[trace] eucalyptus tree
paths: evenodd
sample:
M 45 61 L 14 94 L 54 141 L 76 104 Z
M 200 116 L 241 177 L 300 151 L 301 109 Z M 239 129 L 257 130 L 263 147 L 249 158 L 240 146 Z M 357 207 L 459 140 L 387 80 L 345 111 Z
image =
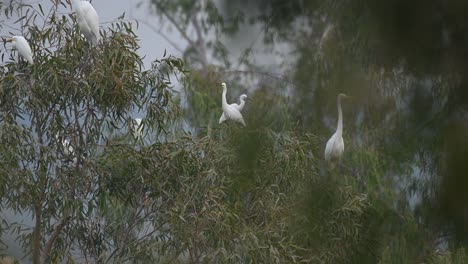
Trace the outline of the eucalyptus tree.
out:
M 48 9 L 39 3 L 27 4 L 14 1 L 0 5 L 1 11 L 9 19 L 20 18 L 10 22 L 21 27 L 22 34 L 30 44 L 34 59 L 33 66 L 13 60 L 15 50 L 5 49 L 1 50 L 0 86 L 0 193 L 2 210 L 9 210 L 19 215 L 32 215 L 34 223 L 31 229 L 25 229 L 17 222 L 2 227 L 3 232 L 13 232 L 20 237 L 24 251 L 34 263 L 48 263 L 79 258 L 102 262 L 119 259 L 123 256 L 120 245 L 129 241 L 115 226 L 124 220 L 108 217 L 121 209 L 112 203 L 106 183 L 108 168 L 101 166 L 102 155 L 113 145 L 109 132 L 117 130 L 124 134 L 124 128 L 135 109 L 144 109 L 148 127 L 162 133 L 176 120 L 179 112 L 168 75 L 182 73 L 182 61 L 169 56 L 154 61 L 150 69 L 143 69 L 142 59 L 136 52 L 139 47 L 137 37 L 133 32 L 134 22 L 121 19 L 101 28 L 102 42 L 97 46 L 90 46 L 81 36 L 74 16 L 59 8 L 66 7 L 65 1 Z M 138 259 L 138 250 L 148 241 L 141 234 L 124 254 L 129 259 Z M 136 232 L 136 223 L 145 217 L 140 213 L 125 221 L 127 233 Z M 142 199 L 142 186 L 137 186 L 128 199 L 138 201 Z M 112 156 L 116 160 L 122 157 Z

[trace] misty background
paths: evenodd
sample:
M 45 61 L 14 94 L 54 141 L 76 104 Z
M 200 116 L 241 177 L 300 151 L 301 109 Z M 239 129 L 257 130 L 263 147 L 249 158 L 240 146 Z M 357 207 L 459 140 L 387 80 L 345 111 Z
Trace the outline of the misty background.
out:
M 114 130 L 96 144 L 87 143 L 80 146 L 92 153 L 95 148 L 104 149 L 99 155 L 87 156 L 89 167 L 75 168 L 74 174 L 83 173 L 89 181 L 97 178 L 84 169 L 99 168 L 95 174 L 105 178 L 105 192 L 99 183 L 84 208 L 101 206 L 108 224 L 103 230 L 87 231 L 111 245 L 98 247 L 102 252 L 75 251 L 65 242 L 61 245 L 75 256 L 100 256 L 112 248 L 120 258 L 136 259 L 149 251 L 161 245 L 154 254 L 161 259 L 193 263 L 203 261 L 250 261 L 353 263 L 397 263 L 406 262 L 452 263 L 467 260 L 465 249 L 468 234 L 466 178 L 466 143 L 468 94 L 466 88 L 468 41 L 468 5 L 459 1 L 315 1 L 219 1 L 154 0 L 142 1 L 91 1 L 99 15 L 101 32 L 109 30 L 114 23 L 131 22 L 140 48 L 135 51 L 142 58 L 143 70 L 154 71 L 152 76 L 169 76 L 142 89 L 132 80 L 124 90 L 131 100 L 113 90 L 89 109 L 118 105 L 133 106 L 115 110 Z M 333 170 L 322 160 L 325 144 L 336 128 L 338 93 L 350 94 L 353 98 L 343 103 L 345 153 L 342 164 Z M 221 108 L 221 81 L 228 84 L 228 102 L 237 103 L 240 95 L 246 93 L 250 99 L 242 113 L 248 125 L 244 131 L 231 123 L 218 124 Z M 25 7 L 14 11 L 11 16 L 0 16 L 0 35 L 3 39 L 21 32 Z M 15 211 L 4 204 L 1 217 L 9 223 L 21 223 L 29 232 L 34 226 L 34 219 L 28 210 Z M 132 95 L 159 89 L 166 80 L 171 91 L 150 98 L 169 98 L 155 110 L 149 99 L 145 109 Z M 55 10 L 60 16 L 72 13 L 64 0 L 61 4 L 45 1 L 5 1 L 0 7 L 42 4 L 43 10 Z M 27 252 L 16 241 L 17 233 L 2 232 L 5 254 L 28 261 Z M 124 137 L 129 130 L 125 124 L 137 117 L 144 118 L 145 137 L 141 145 Z M 153 212 L 134 219 L 138 230 L 126 229 L 123 218 L 138 215 L 141 195 L 152 198 Z M 109 230 L 115 225 L 122 227 L 135 242 L 134 251 L 125 252 L 115 245 L 123 242 Z M 0 49 L 6 76 L 13 67 L 10 44 L 4 43 Z M 183 68 L 178 60 L 164 61 L 171 66 L 152 67 L 169 55 L 182 59 Z M 70 222 L 64 240 L 77 232 Z M 56 102 L 58 93 L 40 99 Z M 5 102 L 4 114 L 16 112 Z M 108 71 L 103 73 L 111 82 L 117 80 Z M 96 219 L 89 217 L 79 224 L 87 225 Z M 73 101 L 76 91 L 62 96 Z M 5 176 L 12 177 L 8 166 L 4 165 Z M 89 81 L 90 88 L 104 89 Z M 56 87 L 51 88 L 68 92 L 68 87 Z M 22 122 L 31 127 L 33 123 L 27 120 Z M 4 77 L 4 86 L 12 85 Z M 82 246 L 91 251 L 94 245 Z M 63 122 L 59 118 L 50 124 Z

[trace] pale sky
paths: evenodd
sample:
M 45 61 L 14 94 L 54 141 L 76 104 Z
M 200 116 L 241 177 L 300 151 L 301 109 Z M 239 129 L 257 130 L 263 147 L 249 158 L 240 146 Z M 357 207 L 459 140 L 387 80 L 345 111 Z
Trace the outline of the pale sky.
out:
M 127 0 L 96 0 L 92 2 L 100 17 L 101 28 L 105 28 L 108 22 L 112 22 L 124 12 L 125 12 L 125 17 L 129 19 L 131 18 L 145 21 L 157 27 L 159 23 L 159 19 L 150 13 L 149 4 L 149 0 L 141 0 L 137 1 Z M 143 23 L 139 23 L 139 28 L 134 31 L 139 38 L 141 47 L 138 53 L 143 56 L 145 56 L 144 60 L 145 66 L 149 66 L 152 61 L 162 57 L 166 48 L 167 54 L 171 54 L 180 58 L 181 54 L 165 41 L 164 39 Z M 171 38 L 176 39 L 179 37 L 172 32 Z M 142 3 L 140 7 L 136 8 L 138 3 Z

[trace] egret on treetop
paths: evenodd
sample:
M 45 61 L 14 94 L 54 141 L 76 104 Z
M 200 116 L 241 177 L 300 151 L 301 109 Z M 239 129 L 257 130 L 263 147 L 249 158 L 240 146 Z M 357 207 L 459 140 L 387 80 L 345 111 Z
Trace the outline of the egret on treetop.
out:
M 80 30 L 83 34 L 87 40 L 93 44 L 97 44 L 100 38 L 99 31 L 99 19 L 98 15 L 96 11 L 90 2 L 82 0 L 71 0 L 72 9 L 76 10 L 76 17 Z
M 13 36 L 7 40 L 7 42 L 11 42 L 13 44 L 13 48 L 15 48 L 18 52 L 18 54 L 27 60 L 29 64 L 33 65 L 32 51 L 29 44 L 23 36 Z
M 141 123 L 142 123 L 142 119 L 140 118 L 136 118 L 132 120 L 133 122 L 133 129 L 132 127 L 133 134 L 136 139 L 140 139 L 142 138 L 142 134 L 143 126 Z
M 226 83 L 223 82 L 221 85 L 223 89 L 222 96 L 222 107 L 223 113 L 225 117 L 225 120 L 232 120 L 240 123 L 245 127 L 246 125 L 244 120 L 238 108 L 238 106 L 234 106 L 234 104 L 228 104 L 226 99 L 227 89 Z M 221 123 L 221 118 L 220 121 Z
M 239 112 L 241 112 L 245 105 L 245 100 L 248 98 L 246 94 L 242 94 L 239 99 L 240 103 L 241 104 L 230 104 L 230 106 L 233 106 L 237 108 Z M 226 118 L 223 112 L 219 120 L 219 124 L 220 124 L 226 120 Z
M 344 143 L 342 135 L 343 131 L 343 121 L 341 103 L 342 98 L 349 98 L 351 97 L 341 93 L 337 96 L 338 114 L 338 122 L 336 131 L 331 137 L 326 144 L 325 153 L 325 160 L 328 162 L 332 162 L 336 161 L 341 162 L 341 158 L 344 151 Z

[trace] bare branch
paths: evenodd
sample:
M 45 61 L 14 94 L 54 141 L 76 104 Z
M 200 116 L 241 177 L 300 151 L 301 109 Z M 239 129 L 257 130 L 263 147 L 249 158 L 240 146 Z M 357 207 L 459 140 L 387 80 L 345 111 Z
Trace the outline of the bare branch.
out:
M 190 45 L 195 46 L 196 43 L 187 35 L 186 29 L 182 28 L 172 16 L 168 13 L 164 7 L 156 2 L 156 6 L 162 13 L 173 25 L 179 32 L 186 41 L 190 43 Z
M 266 72 L 254 71 L 235 70 L 230 70 L 226 71 L 219 71 L 220 73 L 227 74 L 248 74 L 261 75 L 269 77 L 275 79 L 291 84 L 293 84 L 293 82 L 285 77 L 279 76 L 277 76 L 271 73 Z
M 197 43 L 198 45 L 196 47 L 198 51 L 200 56 L 199 55 L 202 65 L 204 66 L 208 64 L 207 60 L 205 43 L 203 37 L 201 30 L 201 28 L 198 22 L 196 15 L 195 15 L 193 16 L 192 17 L 192 23 L 195 29 L 197 36 Z
M 45 262 L 49 255 L 52 248 L 52 246 L 55 241 L 60 234 L 60 233 L 67 223 L 69 218 L 68 217 L 64 217 L 61 221 L 55 228 L 52 234 L 48 240 L 44 248 L 44 250 L 42 256 L 42 263 L 46 263 Z
M 139 20 L 141 23 L 145 25 L 153 31 L 158 34 L 162 37 L 172 46 L 178 51 L 182 54 L 183 54 L 184 50 L 181 48 L 173 41 L 167 36 L 159 29 L 158 29 L 150 23 L 145 20 Z

